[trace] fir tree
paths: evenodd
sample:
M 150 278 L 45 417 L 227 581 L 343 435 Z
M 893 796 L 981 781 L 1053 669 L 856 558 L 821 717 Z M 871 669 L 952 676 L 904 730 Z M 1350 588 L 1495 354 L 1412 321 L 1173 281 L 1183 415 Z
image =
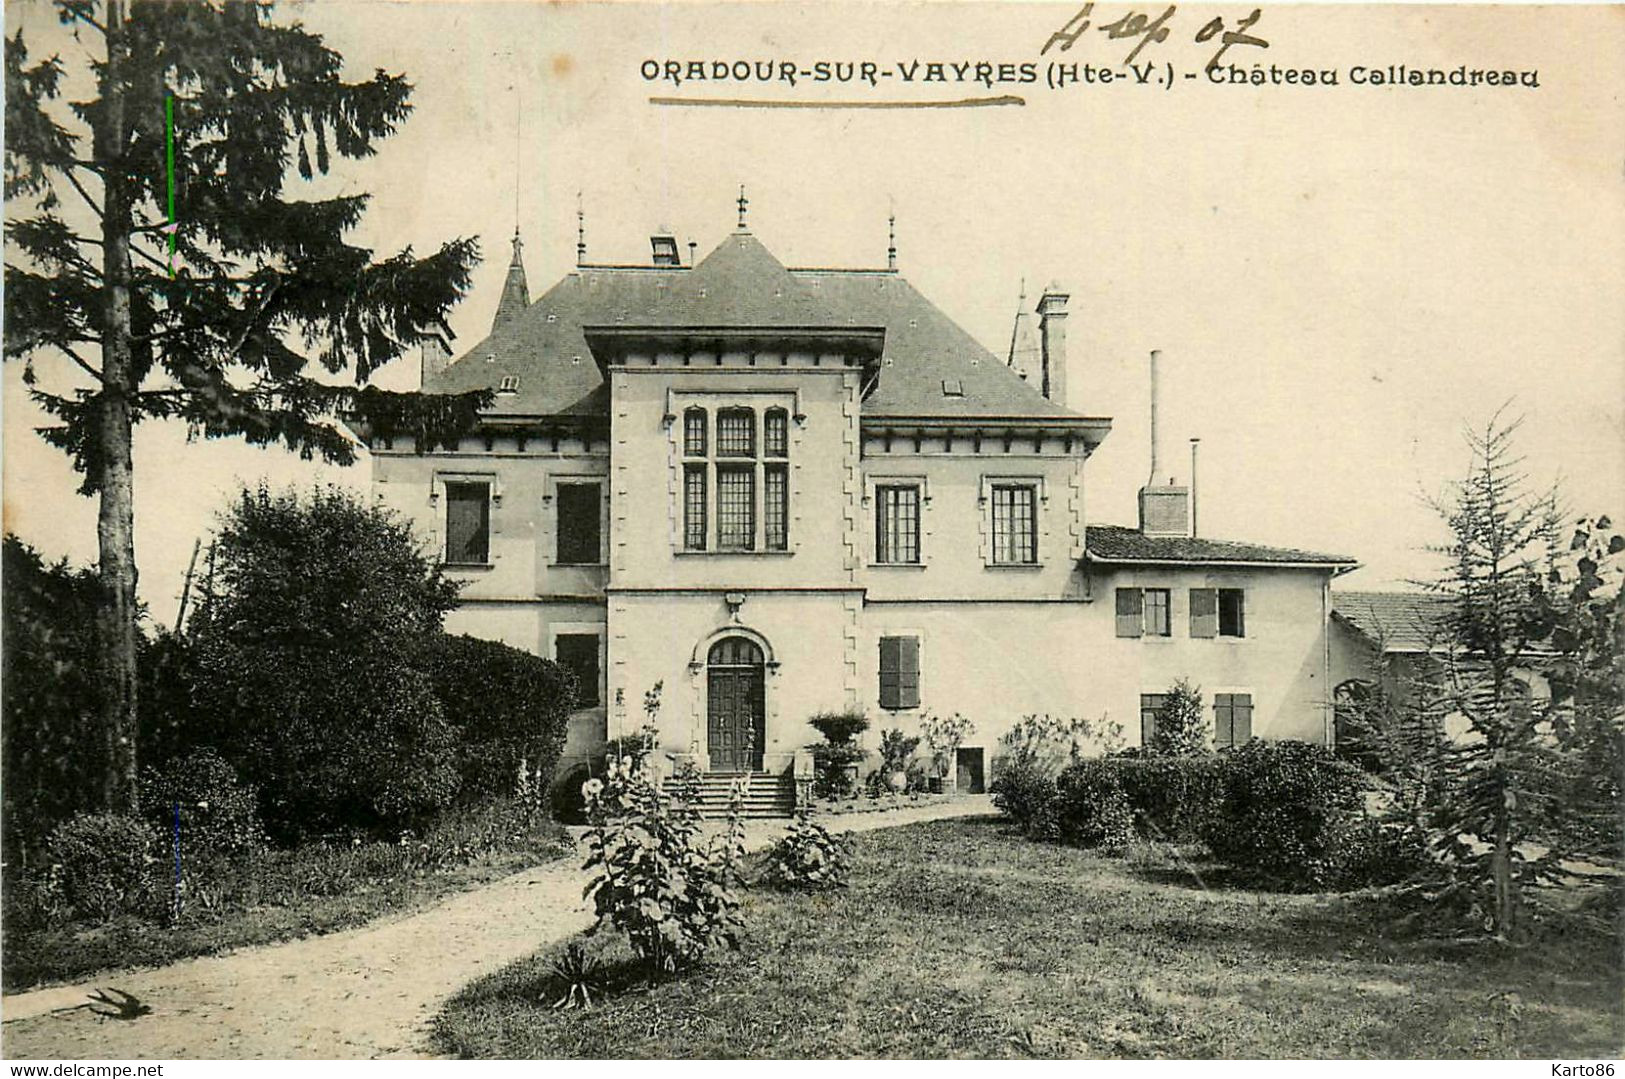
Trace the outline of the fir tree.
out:
M 381 435 L 408 434 L 428 446 L 467 426 L 487 395 L 425 396 L 386 393 L 365 383 L 413 343 L 418 329 L 443 318 L 466 289 L 477 251 L 473 240 L 459 239 L 422 258 L 407 250 L 383 258 L 346 241 L 369 201 L 362 193 L 302 201 L 291 196 L 290 171 L 309 181 L 339 158 L 368 158 L 408 115 L 409 83 L 382 70 L 360 83 L 342 80 L 342 57 L 301 26 L 274 22 L 270 3 L 56 0 L 58 15 L 98 56 L 89 64 L 96 91 L 86 101 L 62 101 L 68 66 L 58 57 L 33 60 L 20 31 L 6 42 L 5 189 L 8 202 L 4 357 L 22 361 L 33 398 L 57 422 L 40 433 L 71 456 L 86 494 L 98 497 L 101 716 L 110 762 L 103 797 L 110 809 L 132 809 L 136 799 L 136 566 L 133 545 L 132 425 L 149 418 L 182 420 L 193 436 L 242 438 L 345 464 L 354 459 L 354 444 L 340 429 L 338 417 L 353 412 Z M 58 364 L 76 384 L 36 378 L 40 362 Z

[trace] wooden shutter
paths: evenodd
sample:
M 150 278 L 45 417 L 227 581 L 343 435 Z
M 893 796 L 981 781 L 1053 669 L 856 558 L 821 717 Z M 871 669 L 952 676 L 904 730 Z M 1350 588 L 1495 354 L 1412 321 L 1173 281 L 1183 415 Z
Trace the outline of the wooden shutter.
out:
M 900 638 L 890 637 L 881 637 L 879 643 L 880 650 L 879 683 L 880 707 L 894 709 L 900 707 L 899 702 Z
M 1194 588 L 1189 590 L 1190 622 L 1190 637 L 1195 638 L 1212 638 L 1217 636 L 1218 625 L 1217 602 L 1217 590 L 1210 588 Z
M 918 639 L 913 637 L 881 637 L 880 642 L 880 704 L 882 708 L 902 709 L 919 707 L 919 654 Z
M 1252 705 L 1250 694 L 1231 694 L 1232 731 L 1232 744 L 1241 746 L 1252 738 L 1251 726 Z
M 916 637 L 899 637 L 898 708 L 914 708 L 919 706 L 919 643 Z
M 1140 699 L 1141 729 L 1141 747 L 1147 747 L 1151 745 L 1156 733 L 1158 715 L 1165 699 L 1160 695 L 1150 695 L 1142 694 Z
M 1137 638 L 1143 635 L 1143 601 L 1142 590 L 1138 588 L 1118 588 L 1116 592 L 1116 635 L 1121 638 Z
M 1216 749 L 1230 748 L 1233 744 L 1233 726 L 1231 702 L 1231 694 L 1215 694 L 1214 701 L 1215 729 L 1214 744 Z

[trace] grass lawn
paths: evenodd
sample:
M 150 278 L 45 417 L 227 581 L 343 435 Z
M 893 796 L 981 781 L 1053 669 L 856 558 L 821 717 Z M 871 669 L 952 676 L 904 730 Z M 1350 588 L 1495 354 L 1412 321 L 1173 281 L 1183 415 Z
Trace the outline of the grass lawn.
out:
M 586 1011 L 552 1011 L 554 948 L 473 983 L 445 1007 L 435 1026 L 440 1050 L 465 1057 L 1265 1057 L 1615 1057 L 1625 1043 L 1619 940 L 1558 937 L 1514 952 L 1489 945 L 1430 944 L 1387 935 L 1369 898 L 1275 894 L 1201 886 L 1174 861 L 1142 853 L 1123 860 L 1021 840 L 993 820 L 954 820 L 879 831 L 858 837 L 851 888 L 812 897 L 751 890 L 745 902 L 744 946 L 685 976 L 625 991 Z M 605 952 L 606 963 L 625 953 L 619 942 Z
M 431 866 L 397 843 L 374 842 L 353 846 L 308 846 L 289 850 L 261 852 L 227 867 L 211 880 L 198 883 L 179 925 L 168 926 L 151 916 L 124 915 L 102 925 L 37 925 L 8 917 L 5 922 L 3 974 L 5 991 L 14 992 L 52 983 L 77 980 L 106 969 L 159 966 L 193 956 L 214 954 L 235 948 L 353 928 L 388 914 L 418 909 L 449 893 L 466 890 L 554 859 L 574 850 L 561 826 L 544 819 L 531 830 Z M 438 848 L 457 841 L 468 826 L 480 823 L 479 810 L 460 816 L 430 836 Z

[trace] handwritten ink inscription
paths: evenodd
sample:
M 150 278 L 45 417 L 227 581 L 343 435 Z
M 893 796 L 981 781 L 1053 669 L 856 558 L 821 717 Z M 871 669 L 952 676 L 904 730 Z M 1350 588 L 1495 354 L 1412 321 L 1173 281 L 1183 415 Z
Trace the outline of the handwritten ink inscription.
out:
M 1152 44 L 1159 44 L 1167 40 L 1171 31 L 1169 24 L 1176 11 L 1176 5 L 1168 5 L 1157 17 L 1131 10 L 1116 20 L 1095 26 L 1093 22 L 1095 4 L 1089 1 L 1058 30 L 1052 33 L 1040 51 L 1042 57 L 1058 46 L 1058 51 L 1069 51 L 1090 28 L 1106 35 L 1109 40 L 1139 39 L 1123 62 L 1132 66 L 1144 48 Z M 1216 16 L 1206 22 L 1194 35 L 1195 43 L 1206 43 L 1218 36 L 1220 44 L 1204 69 L 1211 72 L 1220 66 L 1227 51 L 1235 45 L 1269 48 L 1269 42 L 1248 32 L 1261 19 L 1261 9 L 1255 8 L 1232 28 L 1227 30 L 1223 16 Z

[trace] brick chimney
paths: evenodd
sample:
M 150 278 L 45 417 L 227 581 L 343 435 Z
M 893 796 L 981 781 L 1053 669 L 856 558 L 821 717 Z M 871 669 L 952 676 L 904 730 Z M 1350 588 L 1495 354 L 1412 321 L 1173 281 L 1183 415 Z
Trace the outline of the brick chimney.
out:
M 1040 348 L 1041 352 L 1041 381 L 1039 387 L 1044 396 L 1059 405 L 1065 406 L 1067 402 L 1066 369 L 1066 307 L 1069 296 L 1057 283 L 1051 282 L 1044 290 L 1038 304 Z
M 456 337 L 444 322 L 437 320 L 419 331 L 418 340 L 420 359 L 421 388 L 429 388 L 432 382 L 449 367 L 452 355 L 451 343 Z

